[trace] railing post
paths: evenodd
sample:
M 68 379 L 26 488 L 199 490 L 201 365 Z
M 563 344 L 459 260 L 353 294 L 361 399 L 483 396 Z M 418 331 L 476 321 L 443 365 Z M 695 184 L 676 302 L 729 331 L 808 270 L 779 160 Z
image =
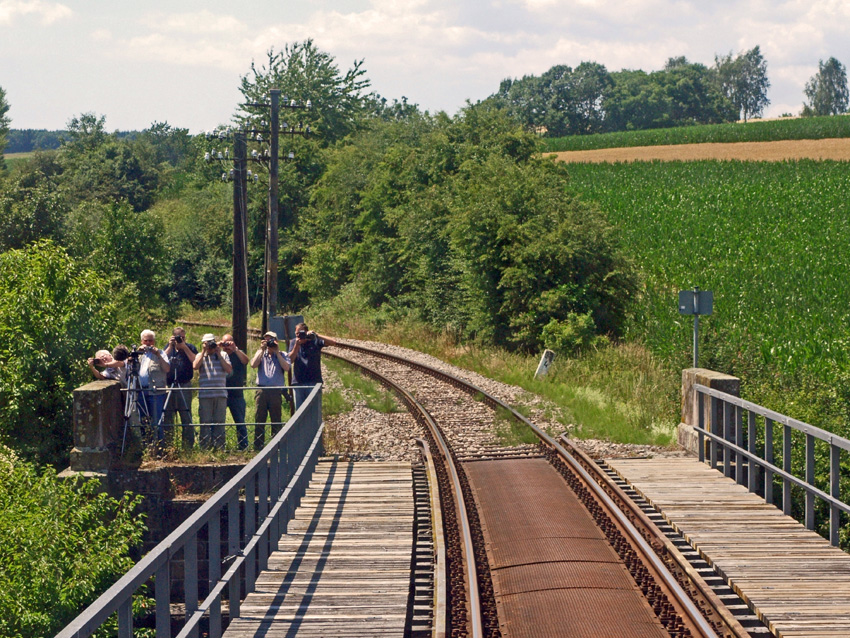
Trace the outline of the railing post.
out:
M 170 638 L 171 634 L 170 591 L 170 562 L 167 560 L 156 570 L 155 581 L 156 637 L 158 638 Z
M 787 474 L 792 474 L 792 428 L 787 425 L 783 425 L 783 469 Z M 791 482 L 783 477 L 783 513 L 789 516 L 792 516 L 792 501 Z
M 772 419 L 765 417 L 765 451 L 764 458 L 768 466 L 773 465 L 775 461 L 774 446 L 774 430 L 773 432 L 774 423 Z M 764 475 L 764 498 L 767 503 L 773 504 L 773 481 L 774 473 L 765 466 Z
M 210 520 L 208 524 L 208 574 L 209 592 L 215 587 L 221 577 L 221 536 L 220 532 L 221 524 L 220 518 L 221 514 L 217 512 Z M 220 596 L 211 605 L 209 612 L 209 638 L 220 638 L 222 631 L 222 617 Z
M 699 462 L 704 463 L 705 461 L 705 437 L 704 432 L 705 428 L 704 395 L 700 392 L 698 392 L 698 442 L 698 458 Z
M 734 413 L 735 445 L 739 448 L 744 448 L 744 430 L 743 426 L 744 414 L 744 409 L 736 405 Z M 740 485 L 744 485 L 743 455 L 737 451 L 735 454 L 735 476 L 736 482 Z
M 806 483 L 810 486 L 815 486 L 815 437 L 807 432 L 806 437 L 806 448 L 805 452 L 806 458 L 805 477 Z M 811 530 L 815 530 L 815 495 L 806 489 L 805 498 L 805 524 L 807 529 Z
M 268 514 L 269 510 L 269 463 L 266 461 L 260 466 L 258 474 L 258 521 L 264 521 Z M 266 569 L 268 565 L 269 549 L 269 531 L 267 530 L 264 538 L 261 538 L 258 544 L 258 570 L 262 571 Z
M 723 402 L 723 428 L 722 437 L 725 442 L 732 442 L 734 433 L 734 416 L 736 412 L 734 405 Z M 732 457 L 731 450 L 725 444 L 723 448 L 724 476 L 731 478 L 732 474 Z
M 748 418 L 747 437 L 747 449 L 753 457 L 757 455 L 757 437 L 756 416 L 752 411 L 747 411 Z M 758 488 L 758 475 L 760 466 L 750 458 L 747 463 L 748 473 L 748 490 L 751 492 L 756 492 Z
M 253 475 L 247 482 L 245 488 L 245 509 L 244 528 L 245 546 L 250 541 L 256 529 L 255 484 L 256 486 L 256 480 Z M 246 556 L 245 569 L 246 594 L 253 593 L 255 587 L 256 575 L 256 545 L 255 552 Z
M 710 403 L 710 416 L 709 414 L 711 433 L 717 435 L 722 435 L 722 420 L 720 417 L 722 404 L 719 399 L 711 396 Z M 713 438 L 710 443 L 710 464 L 713 469 L 717 469 L 719 461 L 719 443 Z
M 118 610 L 118 634 L 119 638 L 133 638 L 132 598 L 131 595 L 126 601 L 122 602 Z
M 199 597 L 198 592 L 198 539 L 197 534 L 193 534 L 187 539 L 183 548 L 184 556 L 184 589 L 185 617 L 187 621 L 198 608 Z M 192 636 L 198 636 L 197 625 L 190 634 Z
M 836 499 L 840 499 L 840 448 L 831 442 L 830 447 L 830 495 Z M 840 510 L 834 505 L 830 505 L 830 543 L 834 546 L 839 546 L 840 514 Z
M 228 503 L 228 555 L 236 557 L 240 552 L 240 537 L 239 533 L 240 523 L 240 507 L 239 496 L 237 492 Z M 238 574 L 229 582 L 229 616 L 231 620 L 240 616 L 241 588 L 240 576 Z

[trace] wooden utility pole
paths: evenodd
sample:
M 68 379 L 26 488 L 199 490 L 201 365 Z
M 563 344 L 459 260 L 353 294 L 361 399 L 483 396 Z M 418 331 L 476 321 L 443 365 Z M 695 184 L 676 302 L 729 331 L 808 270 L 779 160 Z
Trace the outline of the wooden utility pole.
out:
M 269 169 L 269 202 L 268 251 L 266 268 L 267 276 L 267 306 L 265 310 L 267 319 L 275 315 L 278 309 L 278 269 L 279 247 L 279 138 L 280 126 L 279 122 L 280 104 L 280 89 L 270 89 L 271 109 L 270 154 Z
M 247 260 L 247 146 L 245 133 L 235 133 L 234 138 L 233 222 L 233 271 L 232 294 L 232 334 L 236 345 L 245 352 L 247 348 L 247 329 L 249 308 L 248 301 Z

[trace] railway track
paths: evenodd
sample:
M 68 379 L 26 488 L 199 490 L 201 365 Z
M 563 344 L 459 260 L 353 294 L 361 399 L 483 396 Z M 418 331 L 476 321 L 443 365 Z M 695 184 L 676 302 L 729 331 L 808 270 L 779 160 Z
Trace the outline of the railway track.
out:
M 455 504 L 466 503 L 472 549 L 463 551 L 463 557 L 475 555 L 480 594 L 480 629 L 474 624 L 475 604 L 467 600 L 463 605 L 472 615 L 464 625 L 456 615 L 450 625 L 458 636 L 537 635 L 598 636 L 611 635 L 727 636 L 738 637 L 751 636 L 676 547 L 643 511 L 598 466 L 566 438 L 555 440 L 493 395 L 453 375 L 430 366 L 350 344 L 341 344 L 345 358 L 397 393 L 412 411 L 410 396 L 433 422 L 434 438 L 446 442 L 440 453 L 458 477 L 462 498 L 454 497 Z M 519 567 L 493 549 L 494 540 L 500 544 L 522 543 L 522 527 L 534 527 L 528 519 L 519 525 L 486 498 L 498 474 L 515 471 L 522 482 L 540 484 L 552 491 L 550 472 L 554 468 L 580 503 L 572 507 L 564 528 L 575 530 L 582 527 L 575 517 L 583 516 L 597 526 L 633 582 L 628 598 L 622 589 L 605 589 L 605 583 L 593 582 L 598 559 L 555 558 L 550 554 L 538 556 L 536 562 L 519 565 L 526 579 L 539 579 L 536 586 L 510 589 L 510 572 Z M 500 446 L 492 441 L 496 419 L 494 409 L 524 425 L 540 439 L 538 445 Z M 539 596 L 540 589 L 556 588 L 582 600 L 582 619 L 574 628 L 550 606 L 553 596 Z M 605 626 L 606 617 L 614 616 L 612 604 L 631 611 L 650 609 L 655 618 L 650 623 L 632 616 L 632 626 Z M 572 585 L 560 580 L 554 585 L 549 567 L 554 563 L 571 568 Z M 557 544 L 588 541 L 583 528 L 569 536 L 560 536 Z M 495 529 L 493 521 L 505 521 L 516 528 L 508 531 Z M 456 602 L 469 591 L 453 591 L 448 598 Z M 524 632 L 519 625 L 530 622 L 534 630 Z M 560 513 L 545 511 L 542 518 L 557 517 Z M 541 496 L 543 501 L 553 501 L 550 492 Z M 466 587 L 472 570 L 466 567 Z M 575 583 L 590 582 L 586 590 Z M 641 623 L 641 632 L 635 633 L 635 626 Z
M 744 628 L 700 572 L 618 484 L 566 437 L 554 439 L 493 395 L 443 370 L 350 343 L 339 343 L 346 355 L 324 352 L 347 361 L 395 392 L 425 432 L 438 481 L 446 552 L 445 579 L 433 577 L 434 600 L 446 600 L 444 617 L 439 609 L 434 613 L 435 635 L 484 637 L 511 636 L 670 636 L 674 638 L 719 636 L 735 638 L 765 634 L 757 627 Z M 494 433 L 507 416 L 535 434 L 538 444 L 507 445 L 494 442 Z

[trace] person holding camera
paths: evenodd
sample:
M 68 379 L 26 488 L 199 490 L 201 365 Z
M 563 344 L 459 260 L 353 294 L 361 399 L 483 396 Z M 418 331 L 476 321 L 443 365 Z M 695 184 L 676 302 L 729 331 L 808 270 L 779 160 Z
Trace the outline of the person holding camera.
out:
M 261 450 L 265 443 L 265 425 L 267 417 L 271 416 L 271 424 L 272 436 L 278 433 L 281 427 L 283 388 L 286 384 L 284 373 L 290 369 L 290 361 L 286 354 L 282 352 L 279 346 L 276 332 L 268 331 L 262 337 L 261 347 L 257 351 L 249 364 L 257 370 L 257 384 L 259 388 L 256 392 L 255 427 L 254 446 L 255 450 Z
M 98 380 L 113 380 L 118 381 L 123 384 L 124 380 L 124 371 L 125 365 L 123 361 L 116 360 L 108 350 L 98 350 L 93 358 L 89 358 L 87 362 L 94 377 Z M 97 367 L 103 367 L 102 371 L 98 371 Z
M 337 345 L 333 339 L 321 336 L 310 330 L 305 323 L 300 323 L 295 327 L 296 338 L 293 340 L 289 356 L 293 366 L 293 386 L 303 386 L 294 388 L 294 396 L 296 410 L 306 400 L 315 385 L 322 382 L 321 363 L 321 349 L 327 346 Z
M 181 327 L 175 327 L 165 352 L 169 358 L 171 369 L 167 376 L 167 384 L 172 391 L 166 403 L 163 421 L 165 425 L 173 426 L 175 421 L 175 412 L 179 412 L 182 425 L 182 445 L 185 450 L 194 447 L 195 431 L 192 422 L 191 405 L 192 399 L 191 386 L 194 375 L 193 363 L 198 352 L 196 347 L 192 344 L 187 342 L 185 330 Z
M 249 363 L 248 355 L 239 349 L 234 342 L 231 334 L 225 334 L 222 338 L 222 348 L 229 357 L 233 372 L 227 378 L 227 406 L 236 425 L 237 445 L 239 450 L 245 450 L 248 446 L 247 426 L 245 425 L 246 411 L 246 403 L 243 390 L 247 380 L 247 367 Z
M 214 335 L 209 333 L 202 337 L 202 351 L 197 354 L 193 363 L 193 368 L 199 371 L 199 419 L 201 424 L 199 441 L 201 448 L 207 449 L 212 448 L 225 449 L 225 426 L 227 397 L 226 378 L 233 370 L 228 355 L 221 348 Z
M 164 432 L 160 421 L 166 397 L 167 375 L 170 370 L 170 363 L 164 352 L 156 347 L 155 342 L 156 334 L 151 330 L 143 330 L 140 336 L 142 344 L 139 350 L 139 382 L 142 389 L 141 396 L 145 403 L 150 420 L 151 425 L 156 427 L 156 435 L 158 443 L 162 444 L 164 437 Z

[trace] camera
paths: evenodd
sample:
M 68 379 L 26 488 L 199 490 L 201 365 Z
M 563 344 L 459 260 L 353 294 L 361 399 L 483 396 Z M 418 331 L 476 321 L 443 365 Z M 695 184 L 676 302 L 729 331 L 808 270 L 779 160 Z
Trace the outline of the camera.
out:
M 183 337 L 179 336 L 175 336 L 175 343 L 179 343 L 177 344 L 183 343 Z
M 217 342 L 213 341 L 206 341 L 208 342 L 204 342 L 208 349 L 211 350 L 215 350 L 218 346 Z
M 276 347 L 277 345 L 277 340 L 272 338 L 268 338 L 265 342 L 265 344 L 267 348 Z
M 301 330 L 296 333 L 296 337 L 299 339 L 306 339 L 309 333 L 305 330 Z

